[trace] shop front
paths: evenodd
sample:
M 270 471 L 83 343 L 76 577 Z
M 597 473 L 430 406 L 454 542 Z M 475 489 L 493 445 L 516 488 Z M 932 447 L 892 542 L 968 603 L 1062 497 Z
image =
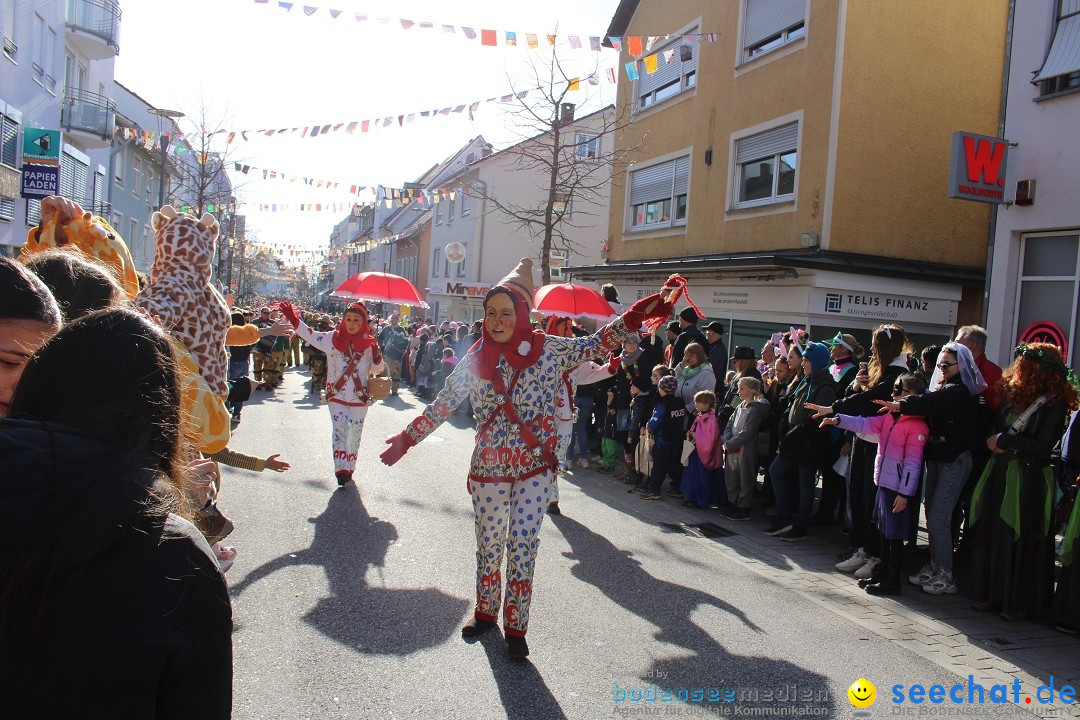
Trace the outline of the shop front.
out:
M 492 285 L 483 283 L 469 283 L 448 280 L 440 282 L 429 288 L 428 302 L 431 307 L 431 316 L 437 323 L 444 320 L 470 323 L 483 318 L 483 300 Z

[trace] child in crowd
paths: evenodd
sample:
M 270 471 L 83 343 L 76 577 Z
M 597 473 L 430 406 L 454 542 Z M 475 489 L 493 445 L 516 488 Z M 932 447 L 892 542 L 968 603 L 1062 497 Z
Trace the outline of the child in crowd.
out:
M 654 434 L 653 463 L 649 489 L 641 498 L 649 500 L 661 500 L 660 490 L 665 477 L 680 461 L 680 456 L 685 433 L 686 408 L 681 399 L 675 395 L 678 387 L 678 380 L 672 375 L 667 375 L 659 379 L 658 386 L 659 399 L 647 424 L 647 429 Z
M 771 413 L 770 405 L 762 393 L 761 381 L 753 377 L 743 377 L 738 382 L 738 392 L 741 402 L 728 424 L 722 431 L 722 441 L 725 454 L 724 473 L 726 484 L 726 498 L 729 508 L 723 513 L 726 518 L 737 520 L 750 520 L 750 511 L 758 473 L 758 443 L 759 431 L 766 425 Z
M 889 412 L 875 417 L 859 417 L 840 414 L 822 420 L 821 427 L 833 425 L 858 433 L 875 435 L 879 438 L 875 463 L 874 482 L 877 487 L 873 517 L 881 537 L 882 559 L 871 577 L 858 582 L 871 595 L 897 595 L 902 592 L 903 548 L 910 531 L 909 514 L 918 508 L 910 499 L 918 497 L 918 489 L 921 478 L 924 447 L 929 435 L 927 423 L 922 417 Z M 905 373 L 896 380 L 893 391 L 894 402 L 925 392 L 925 382 L 915 374 Z
M 631 394 L 630 413 L 628 427 L 627 450 L 629 472 L 627 480 L 632 486 L 629 492 L 635 492 L 647 483 L 647 477 L 643 468 L 644 463 L 638 461 L 638 453 L 642 436 L 647 432 L 646 425 L 653 409 L 652 393 L 653 389 L 650 379 L 638 376 L 632 381 L 630 389 Z
M 445 383 L 447 377 L 453 372 L 457 365 L 458 359 L 452 346 L 447 346 L 442 351 L 441 362 L 437 371 L 434 382 L 436 395 L 441 391 Z
M 609 473 L 614 472 L 617 460 L 617 454 L 621 451 L 620 444 L 617 439 L 617 410 L 615 406 L 615 390 L 610 388 L 607 392 L 607 410 L 604 416 L 601 450 L 602 459 L 599 471 Z
M 687 506 L 696 506 L 703 509 L 726 501 L 726 492 L 723 497 L 715 497 L 723 486 L 721 478 L 723 474 L 723 452 L 722 429 L 718 427 L 715 410 L 716 394 L 710 391 L 700 391 L 693 396 L 696 415 L 688 433 L 696 448 L 690 455 L 684 475 L 683 491 L 686 498 L 683 504 Z

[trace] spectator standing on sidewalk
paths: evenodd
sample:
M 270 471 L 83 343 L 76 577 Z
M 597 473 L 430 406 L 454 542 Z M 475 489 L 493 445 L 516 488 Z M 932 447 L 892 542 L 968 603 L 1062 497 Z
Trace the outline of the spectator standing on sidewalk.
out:
M 728 370 L 729 359 L 728 350 L 723 340 L 725 328 L 721 322 L 714 321 L 705 326 L 705 334 L 708 345 L 708 359 L 717 382 L 714 392 L 718 399 L 723 398 L 726 391 L 724 379 Z

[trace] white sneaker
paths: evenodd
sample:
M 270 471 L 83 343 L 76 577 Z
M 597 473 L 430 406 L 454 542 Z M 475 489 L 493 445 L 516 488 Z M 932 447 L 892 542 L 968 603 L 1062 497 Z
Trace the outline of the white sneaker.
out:
M 937 574 L 931 579 L 929 583 L 923 585 L 922 588 L 924 592 L 934 595 L 949 594 L 956 594 L 958 590 L 955 584 L 954 585 L 952 572 L 946 571 Z
M 914 585 L 923 586 L 931 582 L 934 578 L 936 574 L 935 570 L 931 564 L 925 564 L 917 574 L 909 576 L 909 582 Z
M 581 457 L 577 462 L 577 466 L 581 469 L 588 469 L 590 466 L 589 461 L 586 457 Z
M 877 567 L 880 563 L 880 558 L 869 557 L 863 565 L 854 573 L 856 578 L 863 579 L 869 579 Z
M 835 569 L 842 572 L 853 572 L 865 565 L 869 557 L 860 547 L 851 557 L 846 560 L 835 564 Z

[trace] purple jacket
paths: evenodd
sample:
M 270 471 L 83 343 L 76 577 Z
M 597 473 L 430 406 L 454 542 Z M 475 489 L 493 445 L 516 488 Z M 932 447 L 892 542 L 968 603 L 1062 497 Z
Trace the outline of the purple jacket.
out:
M 876 434 L 879 438 L 876 455 L 874 480 L 877 485 L 894 491 L 909 498 L 915 495 L 920 481 L 924 447 L 929 436 L 929 429 L 924 419 L 918 416 L 900 415 L 898 419 L 892 412 L 870 417 L 860 417 L 837 414 L 840 428 L 862 434 Z

